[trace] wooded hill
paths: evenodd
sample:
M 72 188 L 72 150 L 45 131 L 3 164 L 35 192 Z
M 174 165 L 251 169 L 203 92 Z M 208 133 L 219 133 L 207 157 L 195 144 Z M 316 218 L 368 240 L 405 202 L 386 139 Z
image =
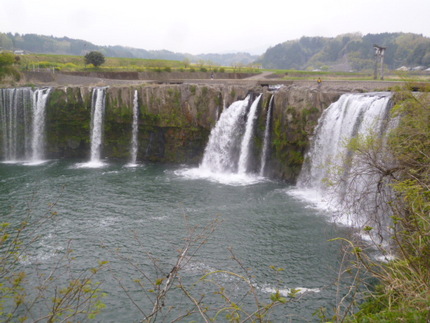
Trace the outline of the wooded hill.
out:
M 409 33 L 387 33 L 362 35 L 358 33 L 340 35 L 334 38 L 320 37 L 304 37 L 282 43 L 270 48 L 260 57 L 248 53 L 208 54 L 194 55 L 182 53 L 177 53 L 166 50 L 149 50 L 120 46 L 97 46 L 87 41 L 74 39 L 66 37 L 61 38 L 32 34 L 24 34 L 0 33 L 0 50 L 21 50 L 32 53 L 74 55 L 81 56 L 90 51 L 100 51 L 107 57 L 141 58 L 183 61 L 187 60 L 191 62 L 228 66 L 238 66 L 256 63 L 267 69 L 325 70 L 338 71 L 355 71 L 372 70 L 374 66 L 374 44 L 386 47 L 384 62 L 389 69 L 397 69 L 404 66 L 412 69 L 421 66 L 423 70 L 430 67 L 430 38 L 421 35 Z
M 38 35 L 34 34 L 0 33 L 0 50 L 21 50 L 32 53 L 71 55 L 83 56 L 90 51 L 99 51 L 107 57 L 140 58 L 147 59 L 157 59 L 183 61 L 187 60 L 198 63 L 200 61 L 208 62 L 209 61 L 217 65 L 227 66 L 242 65 L 247 65 L 258 59 L 258 56 L 254 56 L 248 53 L 210 54 L 193 55 L 184 53 L 178 53 L 165 50 L 149 50 L 120 46 L 99 46 L 84 40 L 72 39 L 67 37 L 59 38 L 51 36 Z
M 373 46 L 375 44 L 386 48 L 384 60 L 385 65 L 390 69 L 395 69 L 405 66 L 411 68 L 421 66 L 426 68 L 430 68 L 430 38 L 421 35 L 409 33 L 392 33 L 370 34 L 363 36 L 358 33 L 340 35 L 334 38 L 320 37 L 303 37 L 297 40 L 288 41 L 277 45 L 268 49 L 262 57 L 260 61 L 264 68 L 273 69 L 324 70 L 351 71 L 350 70 L 359 71 L 369 69 L 373 69 L 375 52 Z

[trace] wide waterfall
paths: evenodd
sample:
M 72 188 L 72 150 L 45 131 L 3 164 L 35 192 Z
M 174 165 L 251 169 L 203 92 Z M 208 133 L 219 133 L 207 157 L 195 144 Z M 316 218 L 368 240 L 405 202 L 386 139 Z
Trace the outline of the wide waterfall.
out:
M 354 154 L 347 150 L 346 144 L 353 138 L 360 136 L 373 135 L 383 137 L 389 128 L 389 118 L 391 106 L 390 101 L 391 96 L 387 93 L 371 93 L 369 94 L 345 94 L 336 102 L 330 105 L 323 113 L 315 130 L 309 151 L 305 157 L 305 162 L 299 177 L 297 186 L 306 197 L 314 199 L 317 203 L 322 202 L 330 208 L 339 210 L 349 203 L 359 203 L 359 198 L 353 193 L 362 192 L 373 192 L 376 196 L 377 185 L 372 174 L 362 174 L 351 178 L 353 171 L 351 162 L 354 158 Z M 365 213 L 373 202 L 366 200 L 362 206 L 362 214 L 347 215 L 343 211 L 341 217 L 336 220 L 349 225 L 364 225 L 368 220 Z
M 138 119 L 139 115 L 138 98 L 138 92 L 136 89 L 134 93 L 133 106 L 133 115 L 132 128 L 131 149 L 131 157 L 128 166 L 132 167 L 136 166 L 138 147 Z
M 50 92 L 50 88 L 37 89 L 33 90 L 30 88 L 14 88 L 12 89 L 4 89 L 0 90 L 0 115 L 2 132 L 3 158 L 5 162 L 25 162 L 31 164 L 36 164 L 42 162 L 44 158 L 45 132 L 45 106 Z

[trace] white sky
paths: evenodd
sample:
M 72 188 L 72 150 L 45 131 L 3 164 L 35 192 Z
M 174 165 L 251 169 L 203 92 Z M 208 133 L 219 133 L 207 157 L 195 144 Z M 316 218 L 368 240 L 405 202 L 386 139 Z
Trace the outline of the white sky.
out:
M 193 54 L 244 51 L 259 55 L 269 47 L 288 40 L 297 39 L 303 36 L 322 36 L 331 37 L 350 32 L 372 33 L 391 32 L 411 32 L 430 36 L 430 0 L 268 0 L 264 1 L 224 0 L 211 1 L 199 0 L 54 0 L 0 0 L 0 32 L 8 32 L 24 34 L 32 33 L 87 40 L 97 45 L 120 45 L 150 50 L 165 49 L 172 51 Z

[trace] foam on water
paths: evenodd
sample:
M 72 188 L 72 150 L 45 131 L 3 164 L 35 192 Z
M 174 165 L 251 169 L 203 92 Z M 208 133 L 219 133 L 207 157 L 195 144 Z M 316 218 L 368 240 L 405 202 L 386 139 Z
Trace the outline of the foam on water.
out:
M 49 162 L 49 160 L 36 160 L 34 161 L 24 162 L 23 165 L 28 166 L 37 166 L 45 164 Z
M 268 285 L 266 285 L 261 288 L 262 292 L 269 293 L 274 293 L 279 292 L 282 296 L 286 297 L 290 296 L 293 291 L 296 294 L 314 293 L 318 293 L 322 290 L 319 288 L 313 288 L 297 287 L 293 289 L 286 288 L 282 289 L 277 289 Z
M 200 167 L 198 168 L 188 168 L 177 170 L 174 173 L 178 176 L 191 180 L 197 180 L 202 179 L 226 185 L 235 186 L 242 186 L 251 185 L 268 181 L 267 179 L 261 176 L 256 175 L 252 174 L 240 173 L 214 172 L 209 169 Z
M 139 167 L 140 165 L 136 163 L 129 163 L 125 165 L 124 166 L 124 167 L 131 168 Z
M 88 161 L 90 162 L 79 163 L 75 164 L 74 168 L 102 168 L 107 166 L 108 164 L 104 162 L 100 161 Z

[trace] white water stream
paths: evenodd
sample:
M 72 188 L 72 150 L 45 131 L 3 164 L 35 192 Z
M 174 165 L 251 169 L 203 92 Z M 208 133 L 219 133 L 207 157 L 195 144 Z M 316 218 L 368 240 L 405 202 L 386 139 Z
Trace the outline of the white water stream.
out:
M 32 101 L 33 118 L 32 129 L 32 152 L 31 163 L 34 164 L 44 162 L 44 156 L 45 134 L 45 107 L 51 90 L 49 87 L 44 89 L 37 89 L 33 92 Z
M 266 117 L 265 132 L 264 136 L 263 147 L 261 156 L 260 169 L 260 173 L 259 171 L 260 176 L 264 176 L 265 169 L 266 165 L 267 157 L 269 150 L 270 143 L 271 117 L 273 105 L 274 98 L 273 94 L 270 100 L 268 109 Z
M 138 96 L 138 92 L 136 89 L 134 93 L 133 106 L 133 116 L 132 127 L 131 152 L 131 157 L 130 161 L 128 165 L 129 167 L 133 167 L 137 166 L 137 162 L 138 142 L 138 121 L 139 115 Z
M 260 94 L 253 102 L 248 113 L 248 117 L 244 135 L 242 140 L 239 160 L 238 163 L 238 173 L 243 174 L 247 173 L 248 169 L 252 139 L 254 133 L 255 121 L 257 118 L 257 108 L 261 98 L 263 94 Z

